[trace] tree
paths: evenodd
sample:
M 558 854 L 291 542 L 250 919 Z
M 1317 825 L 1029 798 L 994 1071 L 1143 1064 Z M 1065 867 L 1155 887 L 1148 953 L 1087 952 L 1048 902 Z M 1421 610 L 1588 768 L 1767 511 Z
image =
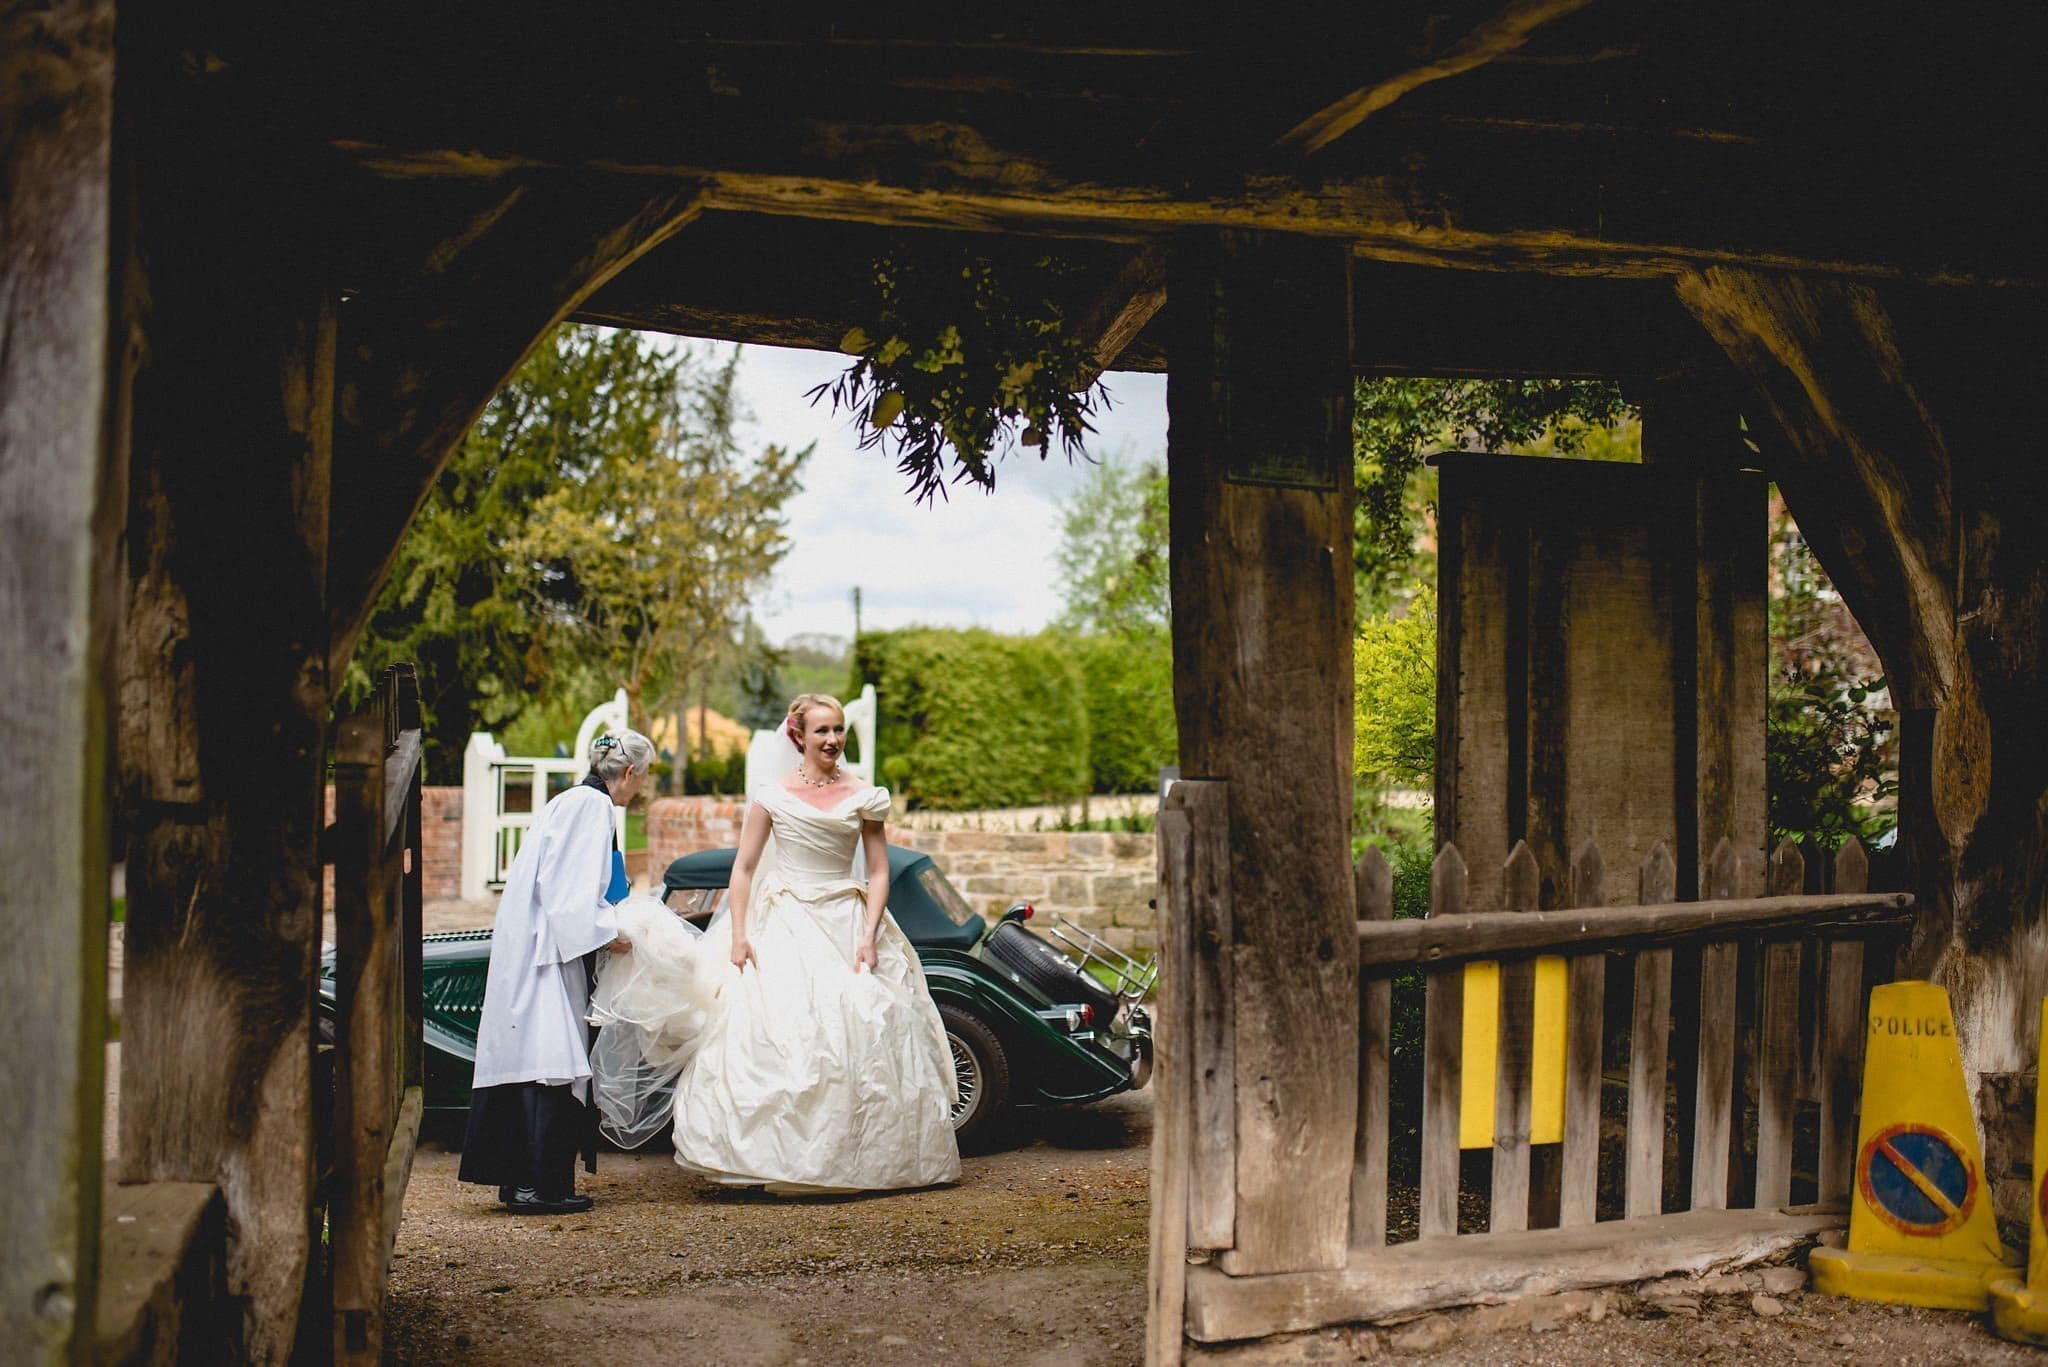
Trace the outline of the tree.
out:
M 1416 586 L 1404 609 L 1367 620 L 1359 629 L 1354 656 L 1355 688 L 1354 771 L 1361 779 L 1427 784 L 1432 778 L 1435 761 L 1436 599 L 1433 587 Z
M 1882 809 L 1897 789 L 1896 744 L 1887 691 L 1875 655 L 1781 503 L 1773 497 L 1771 530 L 1770 679 L 1766 718 L 1766 768 L 1768 819 L 1774 838 L 1812 836 L 1831 848 L 1850 835 L 1868 840 L 1892 822 Z
M 1422 458 L 1436 450 L 1525 451 L 1529 453 L 1614 459 L 1639 459 L 1639 446 L 1624 436 L 1636 411 L 1612 382 L 1568 380 L 1502 380 L 1381 377 L 1358 380 L 1354 393 L 1353 440 L 1358 499 L 1354 553 L 1360 616 L 1383 612 L 1391 605 L 1393 588 L 1433 569 L 1434 557 L 1417 555 L 1418 529 L 1426 519 L 1434 496 Z
M 1166 473 L 1157 462 L 1136 463 L 1112 453 L 1089 469 L 1072 495 L 1062 503 L 1062 538 L 1056 557 L 1067 603 L 1061 624 L 1078 631 L 1113 634 L 1165 631 L 1169 617 L 1168 513 Z
M 551 615 L 510 553 L 549 490 L 640 455 L 648 419 L 676 384 L 676 366 L 637 334 L 565 326 L 543 339 L 466 435 L 412 524 L 338 692 L 337 708 L 360 707 L 380 670 L 394 661 L 413 660 L 420 668 L 429 778 L 437 783 L 457 781 L 466 738 L 474 730 L 500 731 L 534 703 L 565 696 L 572 711 L 612 691 L 551 627 Z
M 738 353 L 716 370 L 701 372 L 688 352 L 644 358 L 652 372 L 669 380 L 620 399 L 623 442 L 608 458 L 558 483 L 539 500 L 524 530 L 508 548 L 526 576 L 529 593 L 556 633 L 569 640 L 625 692 L 634 715 L 674 710 L 719 654 L 731 648 L 750 599 L 759 592 L 788 548 L 783 510 L 811 448 L 793 452 L 771 445 L 751 461 L 743 457 L 734 429 L 741 418 L 734 390 Z

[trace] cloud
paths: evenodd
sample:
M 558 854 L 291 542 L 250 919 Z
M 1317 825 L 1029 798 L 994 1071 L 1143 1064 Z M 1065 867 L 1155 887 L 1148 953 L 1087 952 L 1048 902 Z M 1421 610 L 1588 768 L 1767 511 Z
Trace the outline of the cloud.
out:
M 853 587 L 862 589 L 862 625 L 887 628 L 917 623 L 984 626 L 1007 632 L 1032 632 L 1055 618 L 1062 606 L 1053 560 L 1059 541 L 1059 500 L 1073 488 L 1079 474 L 1060 458 L 1007 460 L 998 466 L 995 494 L 956 488 L 949 499 L 920 505 L 907 493 L 907 480 L 881 450 L 860 451 L 850 420 L 804 398 L 809 389 L 838 375 L 846 360 L 831 353 L 751 346 L 742 347 L 737 386 L 752 417 L 749 443 L 816 447 L 803 475 L 803 489 L 788 503 L 792 549 L 756 614 L 771 640 L 809 631 L 851 635 Z M 1164 376 L 1112 374 L 1109 384 L 1115 405 L 1100 423 L 1090 451 L 1122 451 L 1143 459 L 1164 458 L 1166 428 Z

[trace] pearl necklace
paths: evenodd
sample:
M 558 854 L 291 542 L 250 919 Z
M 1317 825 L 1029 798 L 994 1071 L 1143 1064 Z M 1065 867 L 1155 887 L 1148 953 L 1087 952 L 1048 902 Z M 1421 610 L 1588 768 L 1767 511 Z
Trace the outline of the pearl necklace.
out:
M 823 788 L 831 786 L 838 782 L 842 776 L 841 770 L 835 765 L 833 771 L 822 779 L 813 779 L 801 765 L 797 772 L 800 781 L 808 786 L 819 788 Z

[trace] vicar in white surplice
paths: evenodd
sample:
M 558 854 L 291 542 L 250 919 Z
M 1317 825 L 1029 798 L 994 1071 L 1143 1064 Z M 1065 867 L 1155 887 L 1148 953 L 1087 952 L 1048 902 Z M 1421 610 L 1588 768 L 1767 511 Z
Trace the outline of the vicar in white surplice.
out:
M 588 1171 L 595 1171 L 594 1123 L 590 1103 L 590 1031 L 584 1019 L 596 951 L 628 952 L 631 945 L 619 935 L 614 906 L 630 891 L 616 837 L 615 808 L 627 805 L 639 792 L 655 754 L 651 741 L 635 731 L 600 736 L 590 748 L 590 773 L 582 783 L 552 799 L 529 830 L 509 870 L 494 925 L 485 995 L 479 1027 L 468 1128 L 459 1174 L 462 1181 L 498 1187 L 500 1201 L 517 1214 L 560 1214 L 589 1209 L 591 1199 L 575 1192 L 575 1158 L 582 1152 Z

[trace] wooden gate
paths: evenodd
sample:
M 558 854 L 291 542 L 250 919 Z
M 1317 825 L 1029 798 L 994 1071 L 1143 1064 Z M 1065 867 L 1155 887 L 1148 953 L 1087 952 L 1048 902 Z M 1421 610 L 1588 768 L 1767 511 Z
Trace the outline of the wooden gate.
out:
M 1831 893 L 1806 893 L 1807 869 L 1797 846 L 1782 845 L 1765 871 L 1721 842 L 1709 863 L 1704 901 L 1676 901 L 1674 860 L 1661 842 L 1642 863 L 1636 904 L 1605 906 L 1603 857 L 1589 841 L 1573 857 L 1568 909 L 1539 909 L 1537 860 L 1521 842 L 1479 897 L 1455 846 L 1443 846 L 1432 868 L 1429 917 L 1393 920 L 1391 871 L 1377 848 L 1358 861 L 1361 1014 L 1360 1097 L 1347 1264 L 1333 1269 L 1234 1276 L 1231 1253 L 1239 1197 L 1233 1129 L 1232 913 L 1224 895 L 1230 851 L 1226 784 L 1183 781 L 1170 792 L 1159 822 L 1162 973 L 1153 1198 L 1151 1361 L 1178 1361 L 1183 1337 L 1218 1342 L 1589 1286 L 1623 1283 L 1765 1254 L 1842 1224 L 1853 1156 L 1867 982 L 1865 941 L 1892 935 L 1911 918 L 1911 896 L 1867 892 L 1867 857 L 1853 840 L 1833 858 Z M 1461 1158 L 1459 1133 L 1465 968 L 1488 960 L 1501 965 L 1491 1167 Z M 1562 1143 L 1531 1146 L 1536 959 L 1561 955 L 1567 972 Z M 1394 981 L 1421 977 L 1420 1039 L 1419 1104 L 1394 1105 Z M 1817 1103 L 1817 1131 L 1798 1130 L 1810 1193 L 1793 1206 L 1795 1123 L 1802 1100 Z M 1390 1185 L 1413 1215 L 1390 1236 Z M 1416 1118 L 1408 1148 L 1396 1145 L 1395 1114 Z M 1697 1042 L 1694 1061 L 1670 1057 L 1672 1039 Z M 1408 1159 L 1390 1183 L 1390 1158 Z
M 392 1253 L 417 1138 L 422 1106 L 422 863 L 421 834 L 422 737 L 418 683 L 411 665 L 398 665 L 382 675 L 378 703 L 338 727 L 335 769 L 335 821 L 331 829 L 336 929 L 336 994 L 331 1175 L 327 1192 L 333 1320 L 333 1355 L 337 1362 L 377 1362 L 382 1356 L 383 1310 Z

